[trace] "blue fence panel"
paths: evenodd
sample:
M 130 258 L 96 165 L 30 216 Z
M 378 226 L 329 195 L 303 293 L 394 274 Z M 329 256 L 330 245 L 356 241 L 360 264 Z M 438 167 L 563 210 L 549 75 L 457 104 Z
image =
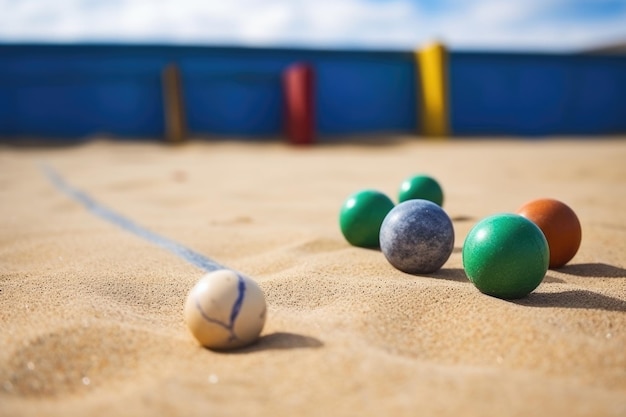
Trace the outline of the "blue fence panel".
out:
M 163 64 L 159 59 L 139 61 L 131 49 L 127 47 L 50 46 L 0 46 L 0 135 L 25 135 L 74 138 L 96 133 L 105 133 L 121 136 L 161 136 L 164 129 L 160 71 Z
M 201 134 L 209 134 L 247 136 L 268 136 L 277 135 L 282 132 L 282 114 L 283 102 L 281 80 L 281 71 L 292 61 L 287 57 L 281 57 L 271 50 L 262 53 L 258 50 L 230 48 L 207 48 L 200 54 L 181 53 L 178 61 L 181 67 L 188 126 L 191 132 Z
M 161 135 L 163 130 L 162 113 L 163 106 L 160 89 L 144 82 L 112 81 L 106 82 L 100 79 L 90 83 L 76 83 L 26 86 L 16 89 L 13 103 L 14 111 L 13 129 L 15 133 L 34 135 L 62 137 L 75 137 L 98 133 L 107 133 L 124 136 L 136 136 Z
M 251 77 L 247 79 L 243 76 L 238 77 L 234 76 L 222 77 L 216 74 L 212 80 L 204 76 L 195 76 L 191 74 L 184 75 L 188 127 L 191 132 L 227 135 L 266 136 L 278 134 L 281 130 L 283 101 L 280 88 L 280 81 L 278 75 L 263 77 Z
M 572 71 L 574 83 L 571 87 L 565 121 L 565 125 L 571 128 L 574 133 L 600 134 L 605 133 L 626 133 L 626 57 L 595 57 L 589 60 L 578 59 Z
M 317 112 L 316 118 L 319 131 L 323 134 L 350 134 L 376 132 L 416 132 L 417 126 L 415 66 L 412 54 L 399 53 L 380 56 L 370 55 L 320 58 L 315 60 Z
M 589 134 L 598 134 L 626 132 L 626 57 L 581 55 L 518 54 L 451 52 L 449 69 L 451 126 L 454 133 L 460 135 L 487 135 L 491 134 L 512 135 Z

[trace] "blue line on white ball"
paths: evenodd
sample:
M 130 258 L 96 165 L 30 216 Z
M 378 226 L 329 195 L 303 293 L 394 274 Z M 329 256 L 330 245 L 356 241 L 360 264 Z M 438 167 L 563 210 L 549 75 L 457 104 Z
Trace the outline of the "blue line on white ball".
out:
M 212 323 L 221 327 L 228 331 L 230 334 L 229 342 L 239 339 L 238 338 L 234 330 L 235 323 L 240 312 L 245 296 L 246 287 L 244 279 L 240 274 L 236 274 L 238 279 L 238 295 L 233 305 L 229 319 L 229 323 L 224 323 L 223 321 L 210 317 L 202 308 L 199 298 L 196 296 L 194 300 L 197 309 L 205 321 Z

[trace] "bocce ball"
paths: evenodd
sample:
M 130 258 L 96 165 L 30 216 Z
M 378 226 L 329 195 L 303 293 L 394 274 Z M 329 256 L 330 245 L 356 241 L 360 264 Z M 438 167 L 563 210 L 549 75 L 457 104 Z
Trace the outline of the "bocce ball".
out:
M 377 248 L 379 245 L 379 234 L 381 225 L 385 217 L 394 206 L 393 201 L 386 195 L 378 190 L 366 189 L 357 192 L 349 196 L 345 201 L 341 209 L 339 218 L 340 228 L 343 235 L 349 243 L 355 246 L 370 248 Z
M 465 272 L 470 281 L 484 294 L 504 299 L 514 299 L 524 297 L 534 290 L 542 281 L 548 269 L 549 255 L 548 244 L 541 230 L 531 221 L 519 215 L 511 213 L 493 215 L 483 219 L 473 226 L 465 239 L 462 251 L 462 261 Z
M 515 212 L 521 215 L 532 221 L 543 231 L 549 246 L 550 253 L 549 268 L 557 268 L 562 266 L 569 262 L 575 255 L 580 247 L 582 236 L 581 225 L 577 216 L 573 210 L 567 205 L 560 201 L 552 199 L 538 199 L 526 203 Z
M 386 258 L 395 268 L 408 273 L 431 273 L 441 268 L 451 255 L 454 244 L 454 231 L 452 221 L 442 208 L 433 202 L 422 199 L 412 199 L 399 204 L 390 211 L 383 221 L 380 232 L 380 248 Z
M 438 182 L 431 176 L 421 174 L 406 178 L 401 184 L 399 191 L 398 198 L 399 202 L 403 202 L 412 199 L 423 199 L 431 201 L 442 207 L 444 198 L 442 188 Z
M 224 269 L 208 273 L 200 279 L 188 294 L 184 308 L 184 319 L 191 332 L 200 344 L 210 349 L 221 350 L 239 348 L 250 344 L 257 340 L 264 326 L 266 315 L 266 304 L 264 293 L 255 281 L 233 271 Z

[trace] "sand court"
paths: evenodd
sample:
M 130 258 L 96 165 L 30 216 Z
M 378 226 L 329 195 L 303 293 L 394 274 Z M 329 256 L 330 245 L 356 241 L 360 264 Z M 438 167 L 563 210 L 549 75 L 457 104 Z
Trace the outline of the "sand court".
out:
M 623 138 L 461 139 L 430 141 L 408 136 L 345 140 L 298 148 L 278 141 L 195 140 L 176 146 L 150 142 L 123 142 L 97 138 L 82 144 L 51 147 L 0 146 L 0 416 L 148 415 L 399 416 L 419 415 L 492 416 L 512 415 L 623 416 L 626 412 L 626 142 Z M 571 263 L 557 270 L 549 270 L 542 284 L 526 298 L 509 302 L 481 294 L 465 277 L 461 256 L 463 240 L 475 222 L 491 214 L 514 211 L 526 202 L 543 196 L 562 200 L 576 211 L 583 229 L 582 245 Z M 455 242 L 453 253 L 441 270 L 428 275 L 410 275 L 392 268 L 380 251 L 350 246 L 341 235 L 337 215 L 346 196 L 364 187 L 378 189 L 397 201 L 398 186 L 406 176 L 422 172 L 438 178 L 445 193 L 444 208 L 454 222 Z M 258 344 L 232 352 L 216 352 L 199 347 L 185 326 L 182 311 L 187 293 L 204 271 L 188 259 L 94 213 L 55 184 L 45 167 L 49 167 L 84 196 L 143 229 L 254 278 L 267 296 L 268 318 Z

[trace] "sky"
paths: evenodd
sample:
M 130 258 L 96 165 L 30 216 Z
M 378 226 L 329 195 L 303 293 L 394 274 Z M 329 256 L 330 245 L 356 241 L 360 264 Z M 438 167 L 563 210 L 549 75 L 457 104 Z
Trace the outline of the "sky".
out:
M 51 42 L 72 43 L 83 42 L 295 47 L 334 49 L 370 49 L 411 50 L 433 41 L 441 41 L 451 49 L 476 50 L 576 51 L 619 42 L 626 42 L 626 0 L 0 0 L 0 42 Z

